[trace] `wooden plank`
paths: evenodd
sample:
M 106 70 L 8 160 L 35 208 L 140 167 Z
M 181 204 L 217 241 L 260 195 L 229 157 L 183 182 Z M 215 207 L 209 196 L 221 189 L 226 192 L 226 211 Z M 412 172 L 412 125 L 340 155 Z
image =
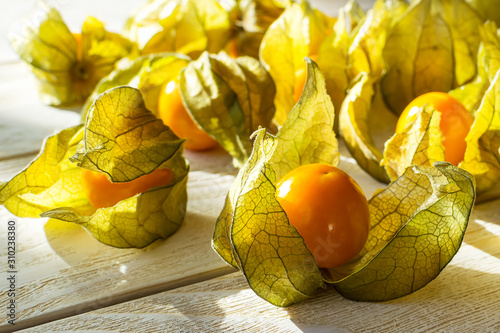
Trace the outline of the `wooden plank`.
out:
M 475 207 L 464 243 L 456 256 L 438 277 L 423 288 L 405 297 L 392 301 L 377 303 L 351 301 L 342 297 L 333 289 L 322 291 L 311 300 L 285 308 L 275 307 L 256 296 L 249 288 L 242 274 L 237 273 L 106 308 L 36 327 L 33 331 L 68 331 L 89 332 L 97 330 L 103 332 L 125 331 L 170 332 L 212 332 L 219 331 L 242 332 L 441 332 L 500 332 L 500 287 L 500 213 L 498 207 L 500 200 Z

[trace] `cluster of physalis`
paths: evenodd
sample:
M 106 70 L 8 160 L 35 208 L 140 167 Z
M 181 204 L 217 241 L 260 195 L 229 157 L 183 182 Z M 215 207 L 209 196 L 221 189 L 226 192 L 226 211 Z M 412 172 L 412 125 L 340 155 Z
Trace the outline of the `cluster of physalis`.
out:
M 102 243 L 117 247 L 142 247 L 173 234 L 182 223 L 186 210 L 189 165 L 183 154 L 184 148 L 201 152 L 222 146 L 240 169 L 215 225 L 212 246 L 223 259 L 243 272 L 251 288 L 263 299 L 283 307 L 307 298 L 329 285 L 349 299 L 379 301 L 402 297 L 426 285 L 449 263 L 460 247 L 476 197 L 491 195 L 500 179 L 500 41 L 495 23 L 489 21 L 490 4 L 460 0 L 377 1 L 366 14 L 355 1 L 349 1 L 334 19 L 313 8 L 306 0 L 242 0 L 238 1 L 150 0 L 128 21 L 123 35 L 108 32 L 96 18 L 87 18 L 80 33 L 71 33 L 56 10 L 42 4 L 43 19 L 11 38 L 12 45 L 36 76 L 42 102 L 54 105 L 83 104 L 81 124 L 47 138 L 40 154 L 28 167 L 0 187 L 0 203 L 17 216 L 42 216 L 80 224 Z M 340 160 L 336 135 L 340 135 L 359 166 L 387 186 L 368 200 L 354 179 L 337 167 Z

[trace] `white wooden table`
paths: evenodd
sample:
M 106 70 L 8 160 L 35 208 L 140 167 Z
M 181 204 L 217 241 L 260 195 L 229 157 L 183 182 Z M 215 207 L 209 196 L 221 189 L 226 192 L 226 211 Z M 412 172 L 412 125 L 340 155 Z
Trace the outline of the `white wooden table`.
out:
M 143 250 L 110 248 L 97 242 L 81 228 L 67 223 L 48 222 L 44 219 L 24 219 L 13 216 L 0 206 L 0 332 L 24 329 L 35 332 L 66 331 L 93 332 L 97 331 L 192 332 L 236 331 L 255 332 L 404 332 L 409 331 L 500 332 L 500 200 L 475 206 L 463 246 L 447 268 L 431 283 L 411 295 L 390 302 L 376 303 L 355 302 L 344 299 L 333 290 L 323 291 L 309 301 L 284 309 L 275 307 L 258 298 L 248 287 L 242 275 L 225 264 L 209 247 L 216 218 L 222 207 L 225 195 L 236 173 L 223 151 L 200 154 L 186 153 L 192 165 L 188 187 L 189 199 L 186 220 L 180 230 L 169 239 L 156 242 Z M 79 122 L 79 113 L 41 105 L 38 99 L 33 79 L 28 68 L 18 61 L 4 37 L 11 24 L 28 14 L 35 1 L 8 2 L 1 0 L 0 25 L 0 181 L 5 181 L 26 166 L 38 151 L 44 137 Z M 119 30 L 124 18 L 137 6 L 134 1 L 54 0 L 71 28 L 77 30 L 86 15 L 93 15 L 108 23 L 109 28 Z M 11 220 L 17 224 L 16 323 L 14 327 L 6 322 L 8 281 L 6 243 L 7 223 Z M 358 168 L 344 150 L 341 166 L 360 183 L 368 196 L 382 186 Z M 342 1 L 316 1 L 322 9 L 333 15 Z

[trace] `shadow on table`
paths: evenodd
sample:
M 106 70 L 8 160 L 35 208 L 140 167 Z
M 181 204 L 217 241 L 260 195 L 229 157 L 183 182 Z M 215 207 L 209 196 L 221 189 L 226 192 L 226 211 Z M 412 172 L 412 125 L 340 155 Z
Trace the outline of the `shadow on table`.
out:
M 478 238 L 472 241 L 466 234 L 466 238 L 464 239 L 464 243 L 472 246 L 499 259 L 500 259 L 500 236 L 497 235 L 486 229 L 486 227 L 473 220 L 469 221 L 469 227 L 474 227 L 474 233 L 479 233 Z
M 499 211 L 500 203 L 500 199 L 481 204 L 475 206 L 471 216 L 465 237 L 464 242 L 465 243 L 474 247 L 499 259 L 500 259 L 500 209 Z M 493 233 L 489 228 L 490 227 L 499 230 L 497 233 Z
M 47 240 L 53 251 L 70 266 L 86 265 L 97 260 L 102 263 L 109 259 L 108 267 L 118 261 L 126 265 L 128 261 L 148 261 L 152 258 L 158 259 L 163 258 L 184 256 L 189 257 L 196 256 L 197 254 L 193 252 L 196 248 L 204 250 L 198 256 L 202 257 L 207 255 L 206 250 L 211 250 L 211 239 L 216 219 L 212 216 L 204 216 L 197 213 L 188 211 L 185 220 L 179 229 L 167 239 L 159 239 L 142 249 L 132 248 L 115 248 L 99 242 L 82 227 L 76 224 L 53 219 L 49 219 L 44 228 Z
M 500 281 L 500 274 L 495 274 L 454 266 L 448 266 L 437 278 L 422 288 L 407 296 L 390 301 L 382 302 L 358 302 L 345 299 L 332 288 L 320 293 L 315 297 L 305 302 L 294 305 L 287 309 L 290 317 L 297 327 L 304 327 L 303 332 L 316 332 L 315 327 L 339 327 L 352 331 L 370 331 L 371 329 L 384 332 L 450 330 L 458 328 L 468 331 L 482 331 L 500 329 L 500 322 L 498 322 L 498 301 L 500 297 L 500 289 L 498 285 Z
M 113 248 L 100 243 L 79 226 L 55 220 L 50 221 L 46 224 L 45 229 L 47 239 L 54 252 L 69 265 L 65 274 L 78 275 L 75 273 L 92 270 L 97 273 L 91 275 L 95 282 L 89 281 L 72 286 L 72 297 L 82 298 L 72 310 L 71 315 L 80 314 L 97 309 L 178 288 L 215 278 L 235 271 L 222 261 L 212 249 L 210 243 L 215 221 L 212 216 L 204 216 L 188 211 L 185 222 L 174 235 L 165 240 L 159 240 L 143 249 L 123 249 Z M 101 295 L 94 301 L 84 295 L 97 294 Z
M 190 171 L 202 171 L 208 173 L 213 173 L 229 175 L 236 175 L 238 171 L 232 164 L 232 157 L 220 146 L 216 147 L 216 148 L 206 151 L 197 152 L 186 149 L 184 152 L 184 156 L 189 160 L 190 164 Z
M 104 250 L 107 246 L 99 242 L 93 237 L 82 227 L 76 224 L 53 219 L 49 219 L 45 225 L 44 229 L 48 243 L 57 255 L 69 265 L 72 266 L 78 265 L 89 260 L 97 253 Z
M 155 315 L 164 317 L 159 324 L 169 331 L 180 329 L 200 331 L 220 330 L 300 332 L 352 332 L 376 330 L 382 332 L 425 331 L 451 330 L 458 327 L 475 331 L 483 331 L 494 328 L 499 330 L 497 318 L 497 306 L 500 295 L 500 290 L 497 286 L 500 279 L 500 275 L 477 271 L 456 266 L 449 266 L 440 276 L 423 288 L 410 295 L 392 301 L 382 302 L 358 302 L 349 300 L 343 297 L 332 288 L 323 291 L 307 301 L 285 308 L 276 307 L 261 299 L 250 290 L 243 276 L 239 272 L 215 279 L 177 289 L 142 300 L 136 301 L 134 306 L 121 311 L 134 311 L 144 320 Z

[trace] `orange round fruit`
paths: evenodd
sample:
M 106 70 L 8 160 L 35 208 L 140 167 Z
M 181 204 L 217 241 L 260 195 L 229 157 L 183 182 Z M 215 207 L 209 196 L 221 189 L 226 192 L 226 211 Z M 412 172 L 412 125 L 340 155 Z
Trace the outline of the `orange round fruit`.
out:
M 159 96 L 158 107 L 158 115 L 165 125 L 169 126 L 175 134 L 181 138 L 186 139 L 185 147 L 188 149 L 198 151 L 207 150 L 216 147 L 219 143 L 209 135 L 195 123 L 191 116 L 183 105 L 179 89 L 179 84 L 178 80 L 172 80 L 165 84 Z
M 401 133 L 408 126 L 416 120 L 417 114 L 417 110 L 427 104 L 432 105 L 441 115 L 440 126 L 440 130 L 443 136 L 442 142 L 445 152 L 445 161 L 457 165 L 463 160 L 466 148 L 466 143 L 465 139 L 472 125 L 474 119 L 468 110 L 458 101 L 447 93 L 439 92 L 431 92 L 422 95 L 414 99 L 404 110 L 399 118 L 396 128 L 396 133 Z
M 104 173 L 102 173 L 86 169 L 82 169 L 82 174 L 83 190 L 92 206 L 97 209 L 99 208 L 112 207 L 120 201 L 144 192 L 156 186 L 164 186 L 169 184 L 173 178 L 173 172 L 169 169 L 157 169 L 149 174 L 140 177 L 129 182 L 118 183 L 114 183 L 109 180 Z
M 277 183 L 276 197 L 288 217 L 290 224 L 294 226 L 303 238 L 306 245 L 321 268 L 332 268 L 347 263 L 361 251 L 367 239 L 370 226 L 370 216 L 367 200 L 359 185 L 345 172 L 333 166 L 324 164 L 309 164 L 294 169 L 281 178 Z

